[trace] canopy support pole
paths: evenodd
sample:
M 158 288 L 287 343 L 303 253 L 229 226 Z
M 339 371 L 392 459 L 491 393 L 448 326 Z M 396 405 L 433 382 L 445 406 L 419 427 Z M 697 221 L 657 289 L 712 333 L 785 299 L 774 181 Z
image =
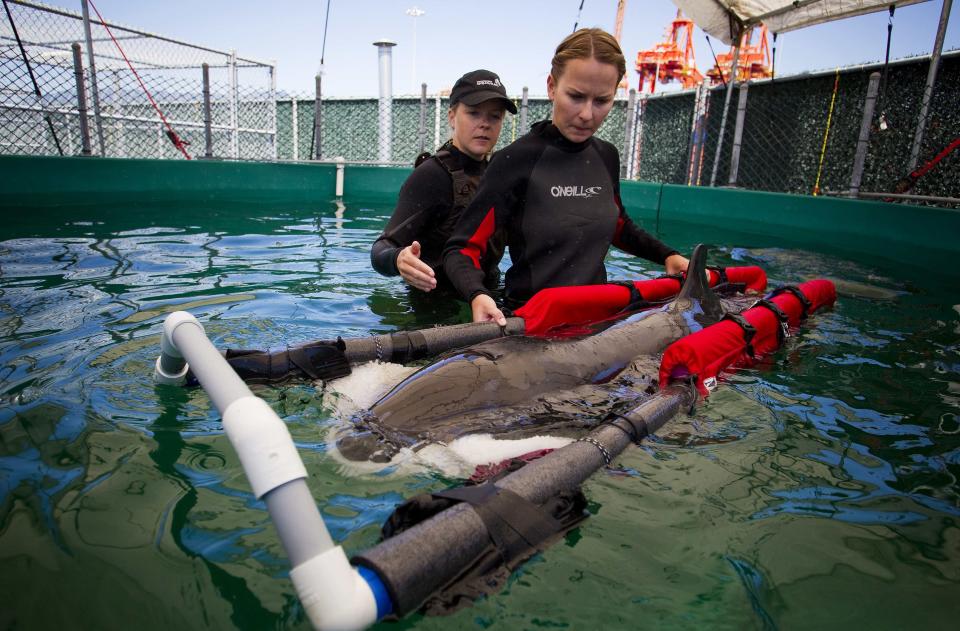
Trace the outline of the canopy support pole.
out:
M 736 39 L 737 45 L 734 49 L 734 54 L 732 62 L 729 82 L 727 84 L 727 89 L 719 134 L 714 160 L 711 173 L 710 186 L 714 188 L 718 170 L 719 162 L 722 150 L 724 134 L 734 85 L 736 83 L 739 53 L 740 53 L 741 36 L 738 34 Z
M 949 16 L 953 0 L 944 0 L 931 59 L 916 130 L 910 154 L 910 160 L 906 171 L 913 172 L 917 166 L 926 125 L 929 106 L 936 79 Z

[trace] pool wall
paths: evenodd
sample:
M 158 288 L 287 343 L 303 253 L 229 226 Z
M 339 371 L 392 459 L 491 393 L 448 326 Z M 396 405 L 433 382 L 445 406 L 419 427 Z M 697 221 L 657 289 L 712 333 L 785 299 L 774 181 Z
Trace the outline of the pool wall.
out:
M 693 229 L 704 233 L 698 240 L 710 243 L 736 243 L 759 247 L 799 247 L 816 251 L 849 255 L 858 260 L 927 269 L 951 277 L 960 275 L 954 265 L 960 254 L 960 212 L 950 209 L 835 198 L 637 182 L 621 182 L 623 204 L 641 225 L 662 235 Z M 0 228 L 0 234 L 24 222 L 41 226 L 45 219 L 60 219 L 75 209 L 117 206 L 140 209 L 188 204 L 194 210 L 209 206 L 220 211 L 226 206 L 244 210 L 267 202 L 271 205 L 328 203 L 335 196 L 335 164 L 230 162 L 24 156 L 0 156 L 0 208 L 7 228 Z M 410 168 L 346 165 L 343 201 L 347 204 L 393 200 Z

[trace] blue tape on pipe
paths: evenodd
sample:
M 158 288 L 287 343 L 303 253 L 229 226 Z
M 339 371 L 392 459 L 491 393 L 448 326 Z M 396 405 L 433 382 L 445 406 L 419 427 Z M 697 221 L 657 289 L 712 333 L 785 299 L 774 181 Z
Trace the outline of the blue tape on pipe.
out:
M 374 595 L 377 607 L 377 619 L 380 620 L 393 612 L 393 607 L 392 602 L 385 586 L 379 576 L 372 569 L 362 566 L 357 566 L 356 568 L 360 576 L 366 581 Z

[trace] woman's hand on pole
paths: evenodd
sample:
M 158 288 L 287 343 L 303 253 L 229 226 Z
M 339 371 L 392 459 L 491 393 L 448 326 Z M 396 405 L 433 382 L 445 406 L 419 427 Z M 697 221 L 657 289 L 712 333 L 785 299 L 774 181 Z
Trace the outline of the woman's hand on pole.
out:
M 687 271 L 689 263 L 688 259 L 679 254 L 672 254 L 666 258 L 664 263 L 667 276 L 668 275 L 673 275 L 682 273 Z
M 402 249 L 397 258 L 397 268 L 400 275 L 408 284 L 417 289 L 428 292 L 436 288 L 437 283 L 433 269 L 421 260 L 421 247 L 418 241 L 414 241 L 411 245 Z
M 506 319 L 502 312 L 498 309 L 493 298 L 485 294 L 479 294 L 472 299 L 471 304 L 472 313 L 474 322 L 481 322 L 494 321 L 500 326 L 506 326 Z

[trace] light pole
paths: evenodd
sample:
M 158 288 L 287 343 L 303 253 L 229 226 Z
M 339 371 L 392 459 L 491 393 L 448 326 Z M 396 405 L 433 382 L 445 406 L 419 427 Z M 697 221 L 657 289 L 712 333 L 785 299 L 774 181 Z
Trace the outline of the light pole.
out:
M 427 13 L 416 6 L 413 6 L 405 11 L 406 15 L 413 17 L 413 41 L 412 52 L 413 58 L 411 76 L 411 93 L 415 93 L 416 89 L 416 56 L 417 52 L 416 43 L 416 29 L 417 19 Z

